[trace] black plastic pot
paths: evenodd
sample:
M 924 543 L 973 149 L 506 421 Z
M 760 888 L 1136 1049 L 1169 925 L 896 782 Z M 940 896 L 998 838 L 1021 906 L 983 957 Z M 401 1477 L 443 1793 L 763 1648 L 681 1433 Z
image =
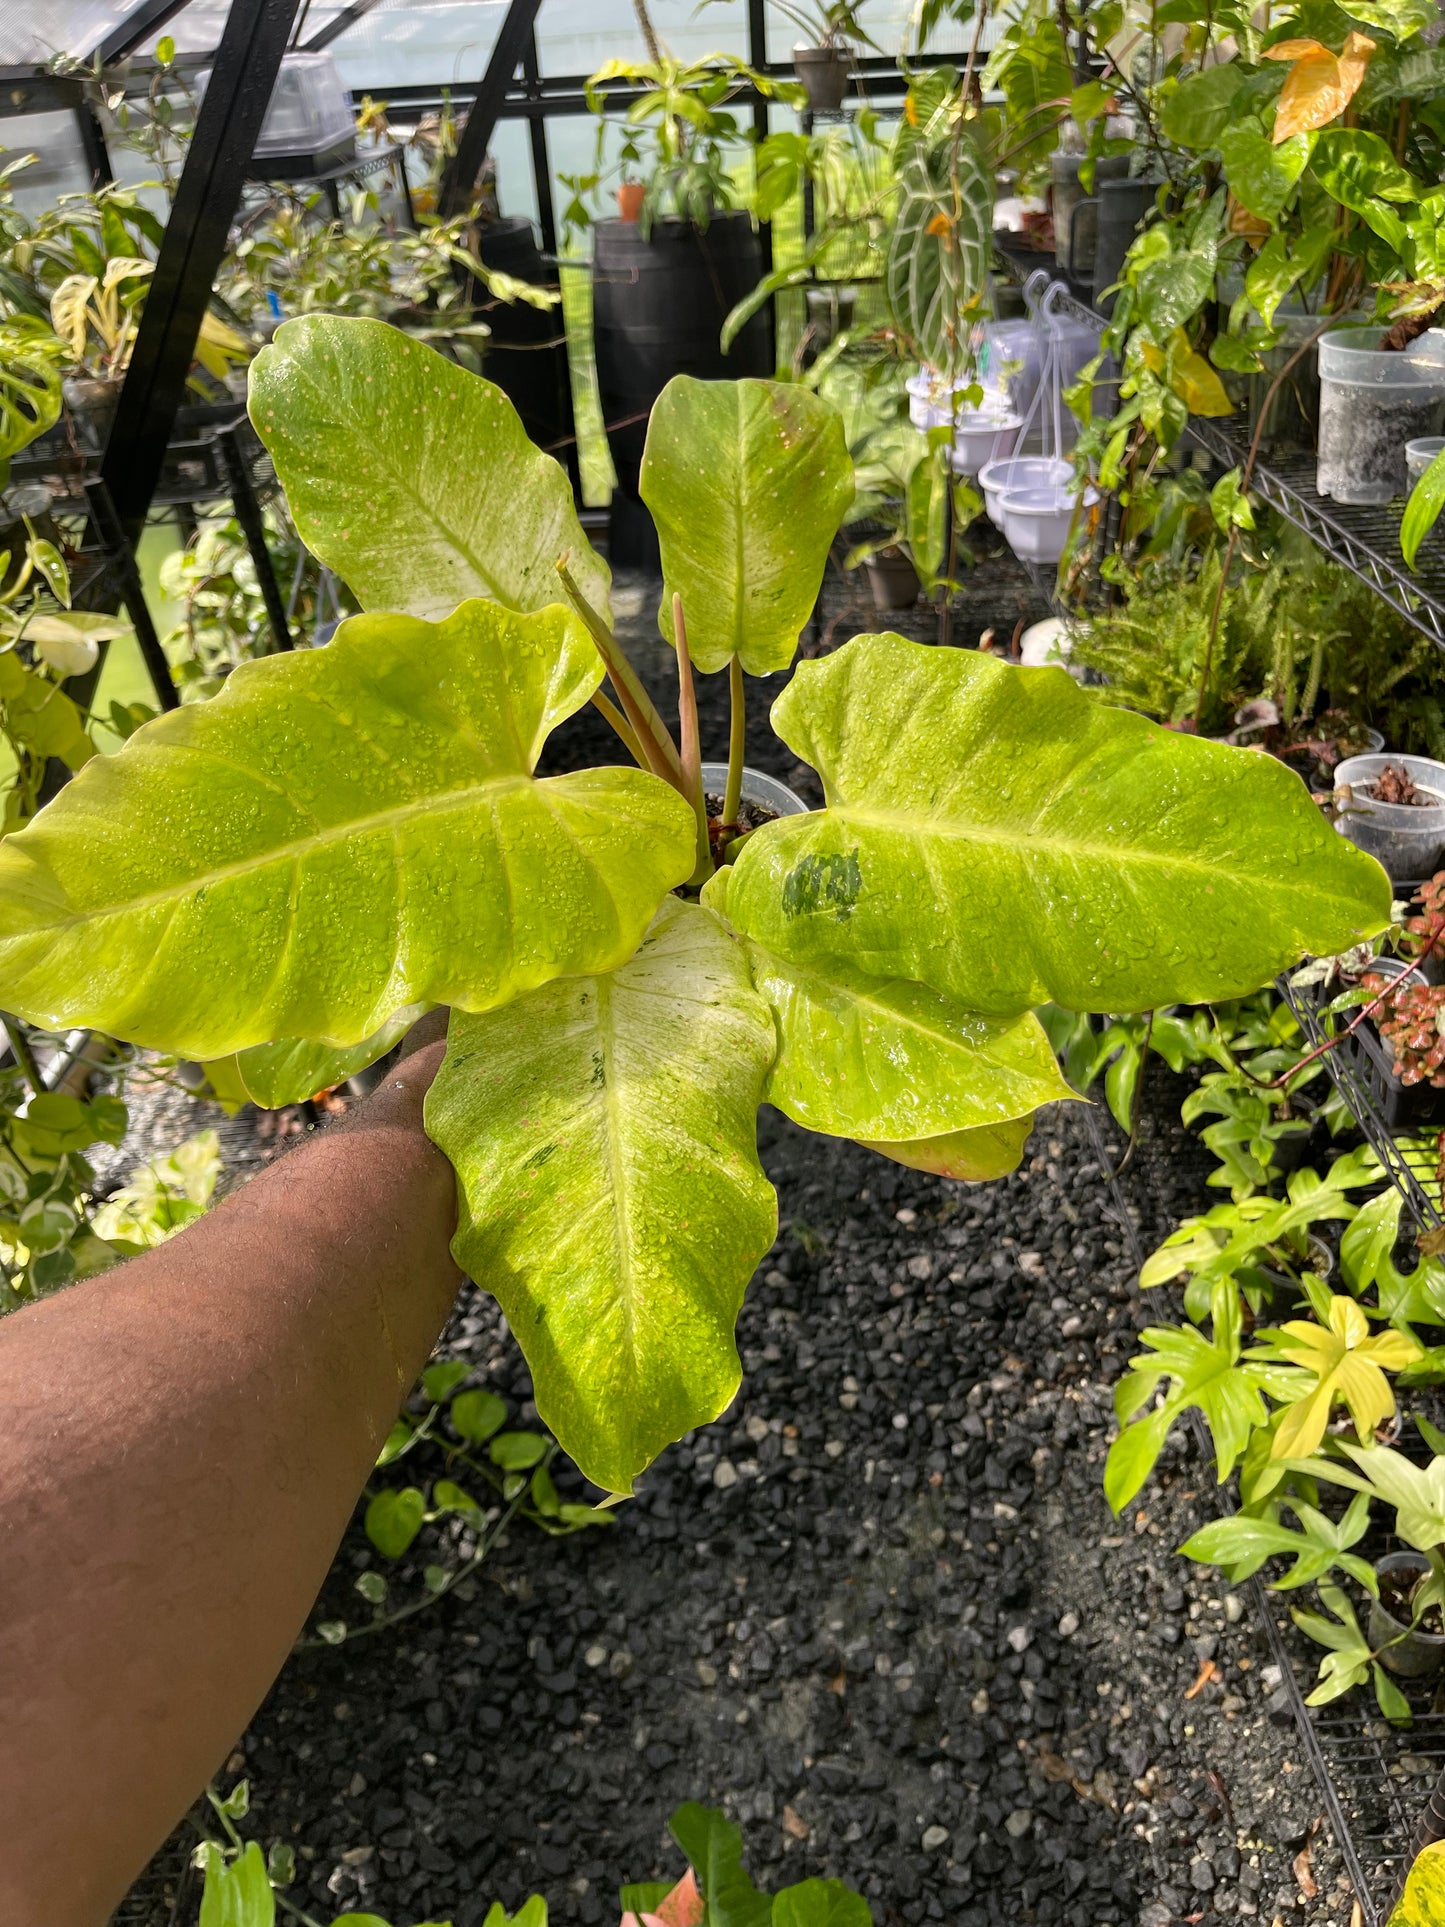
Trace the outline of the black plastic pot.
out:
M 1445 1123 L 1445 1090 L 1425 1082 L 1409 1085 L 1403 1084 L 1395 1072 L 1393 1050 L 1368 1018 L 1337 1047 L 1367 1087 L 1371 1102 L 1390 1132 L 1414 1125 Z M 1375 958 L 1369 971 L 1389 979 L 1407 975 L 1411 965 L 1399 959 Z
M 499 302 L 486 307 L 482 317 L 492 332 L 484 350 L 483 371 L 512 401 L 531 440 L 563 463 L 577 486 L 577 456 L 571 421 L 566 335 L 560 306 L 541 311 L 519 302 L 510 305 Z M 557 271 L 543 259 L 530 219 L 515 217 L 479 226 L 477 252 L 485 266 L 536 286 L 557 287 Z M 489 302 L 484 286 L 473 284 L 472 299 L 479 306 Z
M 881 611 L 897 610 L 912 607 L 917 600 L 920 587 L 919 578 L 911 558 L 900 548 L 882 550 L 867 558 L 866 567 L 875 608 Z
M 1380 1600 L 1371 1600 L 1367 1634 L 1371 1644 L 1377 1650 L 1382 1665 L 1401 1677 L 1420 1678 L 1435 1674 L 1445 1663 L 1445 1636 L 1423 1633 L 1400 1622 Z M 1388 1554 L 1374 1563 L 1377 1575 L 1423 1573 L 1429 1570 L 1429 1561 L 1414 1550 Z
M 657 566 L 656 535 L 637 494 L 638 478 L 651 406 L 669 380 L 680 373 L 707 380 L 770 377 L 774 371 L 771 313 L 768 305 L 750 319 L 725 357 L 718 341 L 726 314 L 755 286 L 763 271 L 760 241 L 745 213 L 715 214 L 705 232 L 675 218 L 658 221 L 646 240 L 638 223 L 610 220 L 596 224 L 593 272 L 593 325 L 599 397 L 618 485 L 612 512 L 611 559 L 615 566 Z
M 121 385 L 120 378 L 66 377 L 62 384 L 62 394 L 65 407 L 74 425 L 76 444 L 84 453 L 100 453 L 104 451 L 118 407 Z
M 1157 180 L 1131 179 L 1100 180 L 1097 185 L 1098 212 L 1093 271 L 1094 306 L 1106 315 L 1112 312 L 1114 297 L 1103 292 L 1119 280 L 1125 258 L 1138 230 L 1153 209 L 1160 184 Z
M 800 46 L 793 49 L 794 71 L 806 90 L 809 111 L 813 113 L 835 113 L 841 108 L 853 66 L 852 50 L 842 46 Z

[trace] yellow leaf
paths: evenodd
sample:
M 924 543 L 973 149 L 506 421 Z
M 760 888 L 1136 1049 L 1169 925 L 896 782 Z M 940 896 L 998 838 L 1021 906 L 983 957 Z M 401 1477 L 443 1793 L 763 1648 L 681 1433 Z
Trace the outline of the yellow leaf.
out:
M 1290 39 L 1264 51 L 1267 59 L 1293 62 L 1279 97 L 1272 139 L 1276 145 L 1298 133 L 1320 129 L 1339 116 L 1360 87 L 1376 42 L 1351 30 L 1338 57 L 1316 39 Z
M 1379 1424 L 1395 1410 L 1394 1393 L 1384 1372 L 1404 1368 L 1420 1355 L 1418 1345 L 1405 1334 L 1391 1329 L 1371 1338 L 1367 1315 L 1353 1299 L 1331 1297 L 1326 1325 L 1296 1319 L 1285 1324 L 1276 1339 L 1278 1353 L 1304 1376 L 1315 1381 L 1281 1418 L 1271 1450 L 1274 1458 L 1309 1457 L 1322 1441 L 1333 1405 L 1338 1399 L 1347 1405 L 1362 1443 L 1368 1441 Z
M 1390 1916 L 1388 1927 L 1432 1927 L 1445 1919 L 1445 1843 L 1437 1841 L 1425 1847 L 1414 1861 L 1401 1899 Z
M 1146 367 L 1153 373 L 1166 378 L 1172 391 L 1182 399 L 1192 414 L 1213 417 L 1232 414 L 1233 407 L 1219 377 L 1207 360 L 1191 347 L 1182 329 L 1176 329 L 1171 339 L 1169 355 L 1156 344 L 1141 338 L 1138 346 Z

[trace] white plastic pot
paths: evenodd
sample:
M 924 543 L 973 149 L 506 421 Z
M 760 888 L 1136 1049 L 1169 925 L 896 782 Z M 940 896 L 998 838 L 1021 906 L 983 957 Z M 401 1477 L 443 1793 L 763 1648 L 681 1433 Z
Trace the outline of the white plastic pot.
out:
M 1336 831 L 1375 857 L 1396 884 L 1418 881 L 1436 873 L 1445 854 L 1445 764 L 1417 756 L 1397 752 L 1360 755 L 1340 761 L 1335 771 Z M 1442 798 L 1437 808 L 1379 802 L 1361 793 L 1361 788 L 1377 779 L 1388 765 L 1400 766 L 1418 787 Z
M 1014 553 L 1020 560 L 1056 565 L 1064 553 L 1075 511 L 1075 497 L 1062 487 L 1046 485 L 1003 492 L 1000 502 L 1002 530 Z M 1086 491 L 1085 505 L 1098 499 L 1093 489 Z
M 955 426 L 951 461 L 954 472 L 967 477 L 975 477 L 983 467 L 1012 455 L 1023 424 L 1019 416 L 1002 416 L 975 410 L 962 411 Z
M 924 368 L 906 380 L 905 387 L 909 397 L 909 410 L 910 420 L 914 426 L 925 432 L 935 427 L 949 425 L 953 419 L 950 395 L 941 378 L 932 369 Z
M 987 462 L 978 472 L 976 479 L 983 494 L 988 518 L 997 526 L 1002 527 L 1001 499 L 1005 492 L 1018 489 L 1067 485 L 1074 473 L 1071 463 L 1060 458 L 1039 456 L 1011 456 Z

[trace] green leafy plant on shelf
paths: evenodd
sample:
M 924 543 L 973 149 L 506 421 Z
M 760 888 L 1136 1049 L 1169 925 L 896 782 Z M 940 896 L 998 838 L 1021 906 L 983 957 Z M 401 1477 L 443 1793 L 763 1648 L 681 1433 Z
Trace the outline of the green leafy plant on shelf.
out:
M 681 1879 L 625 1883 L 619 1890 L 620 1927 L 794 1927 L 873 1927 L 868 1901 L 840 1880 L 814 1877 L 788 1885 L 770 1895 L 758 1889 L 743 1865 L 743 1834 L 720 1810 L 688 1801 L 673 1812 L 667 1827 L 689 1865 Z M 250 1785 L 243 1779 L 224 1798 L 212 1788 L 207 1799 L 222 1836 L 206 1838 L 196 1850 L 195 1863 L 204 1868 L 205 1879 L 198 1927 L 275 1927 L 278 1892 L 287 1916 L 307 1927 L 323 1926 L 284 1894 L 296 1880 L 296 1854 L 289 1842 L 276 1841 L 265 1854 L 257 1840 L 243 1841 L 237 1824 L 250 1814 Z M 548 1910 L 543 1896 L 533 1895 L 511 1916 L 497 1902 L 487 1911 L 481 1927 L 548 1927 Z M 388 1927 L 375 1914 L 350 1912 L 334 1918 L 331 1927 Z M 423 1927 L 451 1927 L 450 1921 L 431 1921 Z
M 458 1262 L 497 1295 L 531 1366 L 540 1416 L 591 1481 L 621 1493 L 664 1445 L 727 1408 L 741 1377 L 732 1330 L 749 1276 L 776 1234 L 776 1198 L 757 1160 L 755 1114 L 764 1097 L 800 1124 L 947 1176 L 982 1180 L 1016 1167 L 1038 1106 L 1069 1096 L 1035 1006 L 1121 1012 L 1248 993 L 1303 952 L 1332 953 L 1387 924 L 1385 873 L 1326 826 L 1297 779 L 1275 761 L 1192 739 L 1088 701 L 1066 674 L 872 634 L 801 667 L 771 711 L 782 742 L 821 773 L 829 806 L 738 833 L 746 679 L 790 667 L 853 483 L 839 420 L 794 384 L 672 382 L 653 410 L 641 479 L 664 559 L 660 629 L 676 643 L 683 735 L 674 744 L 611 632 L 606 568 L 585 542 L 563 471 L 528 443 L 505 396 L 379 323 L 315 319 L 287 325 L 254 365 L 251 405 L 304 538 L 363 605 L 327 647 L 240 666 L 218 697 L 147 723 L 116 755 L 96 757 L 29 826 L 0 845 L 0 1006 L 53 1025 L 87 1024 L 158 1050 L 233 1064 L 245 1082 L 300 1062 L 314 1091 L 319 1060 L 379 1055 L 418 1008 L 451 1006 L 448 1053 L 428 1099 L 427 1126 L 459 1173 Z M 635 763 L 538 779 L 535 763 L 551 731 L 592 700 Z M 729 773 L 720 819 L 705 808 L 692 677 L 726 672 L 734 700 Z

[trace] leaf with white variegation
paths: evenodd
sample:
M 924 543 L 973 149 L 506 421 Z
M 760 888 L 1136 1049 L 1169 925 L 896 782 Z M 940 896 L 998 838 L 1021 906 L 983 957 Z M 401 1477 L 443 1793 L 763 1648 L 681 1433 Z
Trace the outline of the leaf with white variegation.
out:
M 670 897 L 635 956 L 609 975 L 570 976 L 485 1016 L 452 1016 L 446 1057 L 426 1100 L 426 1128 L 459 1172 L 460 1219 L 453 1254 L 474 1279 L 496 1295 L 531 1368 L 539 1414 L 590 1480 L 621 1493 L 664 1446 L 725 1410 L 741 1378 L 733 1331 L 747 1281 L 776 1233 L 775 1196 L 757 1161 L 755 1117 L 775 1041 L 769 1011 L 750 984 L 743 951 L 708 910 Z
M 658 624 L 669 643 L 673 640 L 672 597 L 682 596 L 692 665 L 706 674 L 723 669 L 735 654 L 748 674 L 763 675 L 787 668 L 816 601 L 831 544 L 854 493 L 853 472 L 840 415 L 827 402 L 797 385 L 757 380 L 706 382 L 680 375 L 669 381 L 651 410 L 639 488 L 658 528 L 664 581 Z
M 796 963 L 844 962 L 874 977 L 915 980 L 976 1009 L 1011 1015 L 1049 1000 L 1071 1009 L 1117 1013 L 1246 995 L 1305 953 L 1333 955 L 1388 924 L 1391 888 L 1382 869 L 1323 821 L 1299 778 L 1274 759 L 1162 729 L 1136 714 L 1093 703 L 1061 669 L 1016 667 L 972 651 L 923 647 L 895 635 L 858 637 L 827 659 L 803 663 L 771 712 L 776 732 L 823 776 L 827 810 L 767 823 L 745 842 L 729 885 L 728 916 L 737 930 Z
M 565 470 L 533 445 L 505 393 L 403 332 L 378 321 L 317 315 L 286 322 L 251 365 L 249 403 L 252 420 L 274 461 L 300 534 L 308 547 L 350 587 L 364 608 L 440 618 L 469 598 L 484 597 L 525 613 L 559 601 L 555 562 L 567 554 L 572 575 L 595 608 L 607 610 L 609 573 L 582 533 Z
M 286 1037 L 350 1046 L 370 1037 L 407 1004 L 490 1008 L 561 974 L 612 968 L 630 956 L 662 897 L 693 868 L 694 817 L 675 791 L 642 770 L 598 769 L 538 781 L 531 773 L 546 736 L 596 689 L 601 663 L 575 617 L 557 607 L 528 617 L 475 601 L 441 624 L 375 614 L 350 619 L 327 647 L 242 664 L 214 700 L 173 711 L 140 729 L 116 755 L 95 758 L 26 829 L 0 843 L 0 1006 L 53 1030 L 83 1024 L 160 1049 L 206 1060 Z
M 905 145 L 897 165 L 898 208 L 886 251 L 884 284 L 889 310 L 900 331 L 923 360 L 948 378 L 960 378 L 970 365 L 969 311 L 976 308 L 986 288 L 991 245 L 993 199 L 991 179 L 973 142 L 946 134 L 926 145 L 921 139 Z

